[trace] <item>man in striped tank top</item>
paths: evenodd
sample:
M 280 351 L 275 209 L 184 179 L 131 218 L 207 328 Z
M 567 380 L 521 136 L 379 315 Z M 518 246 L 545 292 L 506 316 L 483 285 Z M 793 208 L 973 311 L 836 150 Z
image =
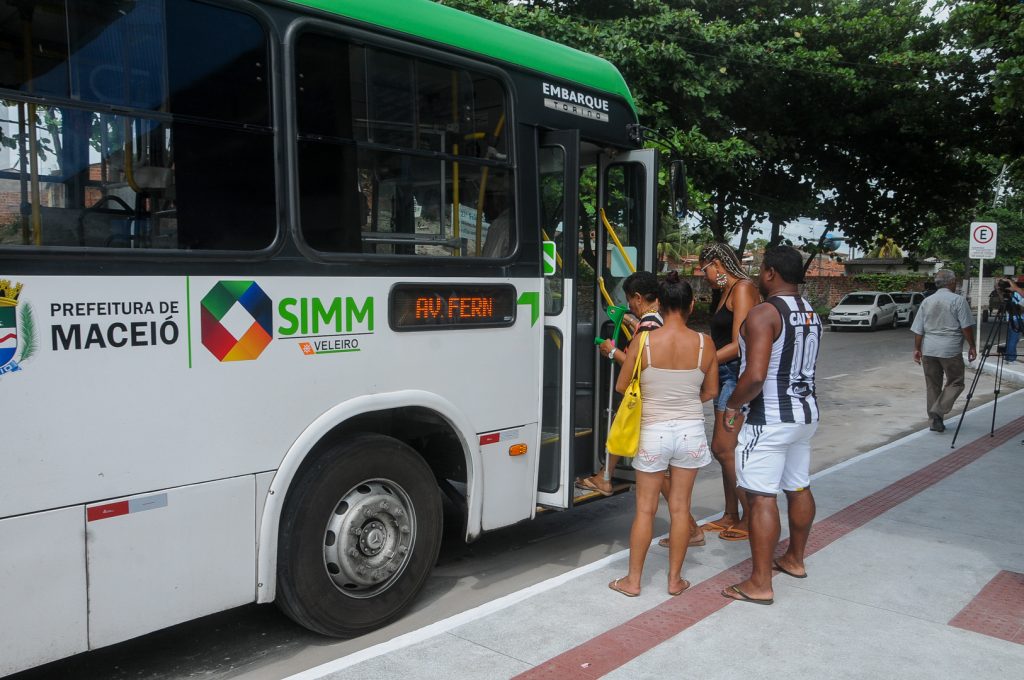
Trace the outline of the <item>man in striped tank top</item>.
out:
M 804 554 L 816 507 L 809 486 L 810 440 L 816 430 L 819 416 L 814 381 L 816 363 L 822 328 L 820 319 L 800 293 L 797 285 L 803 282 L 803 260 L 800 253 L 787 245 L 766 250 L 757 283 L 766 302 L 752 308 L 740 331 L 741 365 L 737 386 L 726 406 L 725 429 L 735 428 L 736 415 L 742 410 L 746 416 L 736 446 L 737 486 L 746 491 L 750 504 L 750 539 L 753 567 L 750 579 L 725 589 L 723 597 L 760 604 L 773 604 L 772 568 L 797 578 L 805 578 Z M 776 497 L 781 490 L 787 494 L 790 537 L 789 550 L 773 563 L 772 556 L 782 531 Z

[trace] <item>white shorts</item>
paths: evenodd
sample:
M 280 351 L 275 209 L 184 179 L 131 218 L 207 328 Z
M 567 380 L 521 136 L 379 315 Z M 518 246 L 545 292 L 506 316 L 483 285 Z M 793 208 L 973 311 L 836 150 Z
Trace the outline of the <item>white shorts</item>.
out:
M 664 472 L 670 466 L 684 468 L 699 468 L 711 463 L 711 456 L 707 441 L 704 422 L 700 420 L 670 420 L 641 426 L 639 449 L 633 460 L 633 469 L 643 472 Z
M 739 435 L 735 451 L 737 486 L 755 494 L 775 496 L 781 491 L 798 491 L 809 487 L 810 441 L 816 430 L 818 422 L 808 424 L 796 423 L 775 423 L 768 425 L 756 425 L 744 424 Z

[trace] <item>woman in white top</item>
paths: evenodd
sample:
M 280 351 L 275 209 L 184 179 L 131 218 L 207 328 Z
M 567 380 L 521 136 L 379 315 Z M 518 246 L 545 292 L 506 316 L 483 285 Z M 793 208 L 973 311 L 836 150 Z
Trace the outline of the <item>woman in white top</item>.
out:
M 686 321 L 693 309 L 693 294 L 690 285 L 680 279 L 677 272 L 670 272 L 660 286 L 659 302 L 664 324 L 656 333 L 636 335 L 628 348 L 624 366 L 634 366 L 639 352 L 643 352 L 641 379 L 642 410 L 640 444 L 634 463 L 636 474 L 636 513 L 630 533 L 629 574 L 610 583 L 609 588 L 628 596 L 640 594 L 642 568 L 652 539 L 653 523 L 665 470 L 670 470 L 669 510 L 670 514 L 668 593 L 679 595 L 691 585 L 681 575 L 690 533 L 690 502 L 697 471 L 712 460 L 705 433 L 702 402 L 714 399 L 718 392 L 718 370 L 714 346 L 708 337 L 687 328 Z M 622 370 L 615 388 L 623 394 L 631 379 L 631 371 Z

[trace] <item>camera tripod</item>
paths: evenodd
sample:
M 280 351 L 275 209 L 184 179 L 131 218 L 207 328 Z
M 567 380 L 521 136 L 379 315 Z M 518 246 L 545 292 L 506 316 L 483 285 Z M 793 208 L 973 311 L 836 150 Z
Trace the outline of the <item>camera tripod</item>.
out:
M 994 436 L 996 414 L 1003 374 L 1004 362 L 1004 356 L 1003 346 L 998 343 L 1000 333 L 1005 325 L 1020 333 L 1020 307 L 1012 302 L 1009 298 L 1004 297 L 996 317 L 996 322 L 990 326 L 986 339 L 981 351 L 978 355 L 978 364 L 967 395 L 951 444 L 951 448 L 955 448 L 956 439 L 959 433 L 967 410 L 983 372 L 983 368 L 995 345 L 996 348 L 996 366 L 994 374 L 994 393 L 990 436 Z

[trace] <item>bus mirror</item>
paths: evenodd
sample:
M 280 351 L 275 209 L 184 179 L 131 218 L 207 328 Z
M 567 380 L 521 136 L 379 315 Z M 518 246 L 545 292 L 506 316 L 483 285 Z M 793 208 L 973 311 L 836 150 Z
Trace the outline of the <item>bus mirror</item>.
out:
M 679 219 L 685 216 L 687 209 L 688 195 L 688 191 L 685 162 L 681 159 L 675 159 L 670 162 L 669 171 L 669 196 L 671 209 L 673 216 Z

